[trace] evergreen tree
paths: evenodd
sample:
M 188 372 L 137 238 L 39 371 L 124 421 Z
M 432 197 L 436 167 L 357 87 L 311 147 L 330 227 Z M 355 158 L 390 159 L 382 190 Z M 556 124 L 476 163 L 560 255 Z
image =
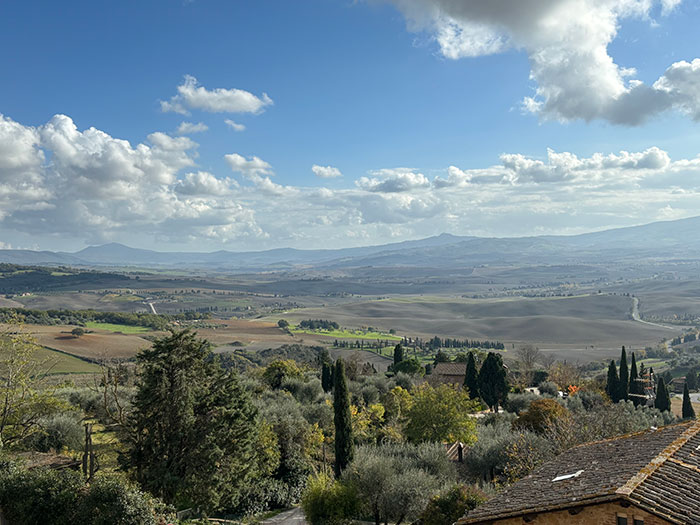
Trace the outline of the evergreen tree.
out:
M 473 352 L 469 352 L 467 362 L 464 386 L 468 391 L 471 399 L 475 399 L 479 398 L 478 375 L 475 358 Z
M 341 474 L 352 460 L 354 455 L 354 449 L 349 394 L 343 359 L 337 359 L 334 372 L 334 415 L 335 437 L 335 476 L 339 478 Z
M 333 387 L 332 372 L 332 364 L 328 362 L 324 361 L 322 364 L 321 377 L 321 381 L 323 390 L 327 393 L 331 391 Z
M 684 387 L 682 409 L 682 419 L 695 419 L 696 417 L 695 412 L 690 399 L 688 386 L 686 382 Z
M 656 398 L 654 403 L 654 407 L 661 411 L 671 411 L 671 405 L 670 397 L 663 377 L 659 377 L 656 394 Z
M 503 405 L 507 399 L 508 385 L 506 375 L 506 371 L 503 364 L 501 355 L 490 351 L 479 372 L 478 379 L 478 391 L 486 404 L 495 412 L 497 412 L 499 405 Z
M 689 370 L 686 376 L 686 384 L 689 390 L 696 390 L 698 386 L 698 381 L 697 368 L 692 368 L 694 369 Z
M 441 362 L 449 362 L 449 357 L 444 351 L 440 349 L 436 354 L 434 360 L 434 364 L 437 364 Z
M 399 342 L 394 348 L 393 359 L 393 364 L 396 365 L 402 361 L 404 360 L 404 351 L 402 346 Z
M 136 358 L 139 368 L 127 452 L 122 461 L 135 470 L 137 480 L 143 488 L 169 503 L 199 507 L 210 511 L 227 506 L 236 500 L 240 490 L 255 470 L 256 411 L 233 371 L 225 371 L 216 360 L 211 359 L 210 344 L 188 330 L 175 332 L 154 341 L 152 348 L 141 352 Z
M 618 395 L 618 400 L 628 400 L 629 384 L 629 373 L 626 356 L 626 351 L 624 345 L 622 348 L 620 362 L 619 372 Z
M 634 353 L 632 353 L 630 369 L 629 394 L 635 394 L 632 396 L 630 396 L 635 406 L 637 406 L 643 403 L 643 398 L 641 397 L 644 393 L 642 384 L 639 380 L 636 362 L 636 358 Z
M 619 400 L 618 394 L 619 392 L 619 381 L 617 369 L 616 365 L 614 360 L 611 360 L 608 370 L 607 381 L 605 390 L 609 397 L 613 403 L 617 403 Z

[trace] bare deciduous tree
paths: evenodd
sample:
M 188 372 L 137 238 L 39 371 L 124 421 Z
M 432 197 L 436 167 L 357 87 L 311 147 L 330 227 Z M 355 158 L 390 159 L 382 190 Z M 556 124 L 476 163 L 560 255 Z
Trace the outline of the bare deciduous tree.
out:
M 522 382 L 525 387 L 530 387 L 533 380 L 534 371 L 538 362 L 542 359 L 542 352 L 536 347 L 532 345 L 524 345 L 519 347 L 516 351 L 518 366 L 521 374 Z

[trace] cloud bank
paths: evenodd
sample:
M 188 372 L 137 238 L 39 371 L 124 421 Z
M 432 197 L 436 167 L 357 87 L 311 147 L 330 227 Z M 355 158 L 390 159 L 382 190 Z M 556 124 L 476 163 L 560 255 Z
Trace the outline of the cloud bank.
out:
M 224 174 L 207 171 L 197 165 L 197 143 L 187 137 L 154 132 L 136 146 L 93 127 L 80 131 L 69 116 L 57 115 L 43 125 L 32 128 L 0 115 L 0 229 L 42 239 L 52 235 L 89 243 L 117 240 L 130 243 L 136 234 L 156 241 L 163 247 L 174 244 L 202 249 L 257 249 L 285 245 L 310 248 L 356 245 L 427 236 L 445 232 L 480 235 L 524 235 L 540 233 L 576 233 L 593 229 L 697 215 L 700 204 L 700 158 L 672 159 L 665 150 L 652 146 L 640 151 L 600 152 L 584 158 L 570 152 L 546 151 L 543 159 L 505 152 L 491 167 L 453 166 L 425 172 L 408 168 L 385 168 L 358 175 L 346 188 L 306 187 L 280 184 L 285 174 L 275 174 L 272 164 L 256 156 L 230 152 L 221 160 L 227 167 Z
M 653 84 L 647 85 L 635 78 L 635 68 L 617 65 L 608 52 L 608 46 L 616 38 L 621 21 L 632 18 L 649 20 L 656 13 L 663 17 L 671 13 L 683 0 L 386 0 L 393 3 L 406 17 L 409 29 L 416 32 L 428 32 L 435 39 L 443 56 L 449 59 L 458 59 L 495 54 L 511 49 L 526 51 L 530 64 L 530 77 L 536 84 L 535 95 L 523 97 L 522 106 L 525 111 L 537 114 L 542 118 L 563 121 L 582 119 L 588 121 L 599 119 L 622 125 L 637 126 L 665 110 L 673 109 L 684 113 L 696 121 L 700 121 L 700 59 L 678 61 L 670 66 Z

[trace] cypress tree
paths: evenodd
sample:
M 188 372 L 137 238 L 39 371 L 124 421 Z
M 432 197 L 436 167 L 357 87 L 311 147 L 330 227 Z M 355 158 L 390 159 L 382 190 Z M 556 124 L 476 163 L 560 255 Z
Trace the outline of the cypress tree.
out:
M 619 392 L 619 380 L 616 365 L 614 360 L 611 360 L 608 370 L 607 382 L 605 390 L 612 402 L 617 403 L 619 400 L 618 394 Z
M 642 397 L 639 397 L 643 394 L 643 390 L 641 382 L 639 380 L 636 362 L 636 358 L 634 353 L 632 353 L 630 369 L 629 390 L 629 394 L 635 394 L 631 398 L 635 406 L 637 406 L 642 403 Z
M 468 355 L 464 384 L 464 388 L 468 389 L 469 395 L 471 399 L 476 399 L 479 397 L 478 378 L 478 373 L 476 367 L 476 363 L 473 352 L 469 352 Z
M 340 477 L 341 473 L 353 459 L 354 449 L 349 394 L 343 359 L 337 359 L 334 372 L 334 415 L 335 437 L 335 463 L 334 468 L 336 477 Z
M 654 403 L 654 407 L 661 411 L 670 411 L 671 407 L 671 403 L 669 394 L 663 377 L 659 377 L 656 394 L 656 398 Z
M 689 391 L 687 383 L 684 386 L 683 398 L 682 411 L 682 419 L 695 419 L 696 417 L 695 412 L 690 399 L 689 395 Z
M 393 356 L 393 364 L 396 365 L 402 361 L 404 360 L 404 353 L 402 345 L 400 343 L 395 346 Z
M 478 379 L 478 390 L 485 403 L 495 412 L 497 412 L 499 405 L 503 405 L 507 399 L 508 387 L 505 368 L 504 368 L 501 355 L 490 351 L 479 372 Z
M 629 372 L 627 363 L 625 347 L 623 345 L 621 353 L 619 373 L 618 394 L 619 400 L 628 400 L 629 384 Z
M 321 379 L 323 391 L 327 393 L 331 391 L 333 386 L 332 375 L 332 364 L 325 361 L 322 364 Z

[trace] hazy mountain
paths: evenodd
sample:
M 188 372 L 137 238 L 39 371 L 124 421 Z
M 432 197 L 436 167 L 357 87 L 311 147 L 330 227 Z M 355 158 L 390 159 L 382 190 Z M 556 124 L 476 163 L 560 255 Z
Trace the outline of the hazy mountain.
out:
M 284 248 L 253 252 L 235 252 L 222 250 L 214 252 L 161 252 L 133 248 L 117 243 L 111 243 L 99 246 L 92 246 L 70 255 L 88 263 L 104 265 L 166 265 L 170 266 L 189 265 L 197 265 L 235 267 L 255 267 L 273 265 L 296 265 L 315 264 L 340 258 L 348 258 L 366 256 L 390 250 L 402 250 L 449 245 L 471 237 L 460 237 L 448 234 L 441 235 L 420 240 L 373 246 L 332 250 L 301 250 L 290 248 Z M 0 250 L 0 261 L 3 254 Z
M 7 263 L 21 265 L 47 265 L 51 266 L 60 265 L 84 265 L 85 262 L 71 254 L 59 253 L 48 251 L 16 250 L 8 249 L 10 250 L 0 250 L 0 263 Z
M 0 250 L 0 261 L 20 264 L 85 265 L 191 267 L 246 270 L 281 269 L 299 267 L 346 268 L 368 266 L 384 267 L 399 266 L 426 267 L 464 267 L 485 264 L 506 264 L 531 263 L 548 264 L 615 261 L 644 258 L 700 258 L 700 217 L 657 223 L 571 236 L 541 236 L 510 238 L 463 237 L 446 234 L 419 240 L 373 246 L 332 250 L 302 250 L 285 248 L 254 252 L 235 252 L 222 250 L 214 252 L 162 252 L 133 248 L 117 243 L 89 247 L 75 253 L 20 250 Z

